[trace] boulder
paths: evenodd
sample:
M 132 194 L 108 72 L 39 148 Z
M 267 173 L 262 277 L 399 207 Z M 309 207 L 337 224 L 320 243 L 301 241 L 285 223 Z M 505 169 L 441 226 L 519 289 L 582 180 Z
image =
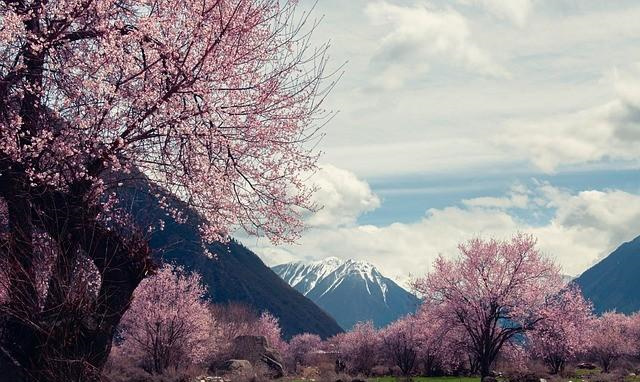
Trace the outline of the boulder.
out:
M 247 335 L 234 338 L 231 358 L 247 360 L 253 365 L 257 372 L 271 378 L 281 378 L 284 374 L 283 359 L 279 352 L 275 349 L 270 347 L 267 340 L 264 336 L 251 336 Z
M 482 382 L 498 382 L 496 378 L 491 376 L 487 376 L 483 378 L 482 377 Z
M 198 378 L 197 376 L 193 382 L 228 382 L 224 380 L 224 378 L 217 376 L 199 376 Z
M 256 374 L 252 365 L 248 360 L 240 359 L 231 359 L 223 363 L 222 370 L 231 380 L 252 379 Z

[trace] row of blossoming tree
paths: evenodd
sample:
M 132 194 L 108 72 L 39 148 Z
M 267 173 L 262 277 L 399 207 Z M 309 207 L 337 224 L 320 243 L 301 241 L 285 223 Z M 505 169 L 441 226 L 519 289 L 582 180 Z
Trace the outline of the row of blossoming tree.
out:
M 149 373 L 159 373 L 195 365 L 209 367 L 216 358 L 224 357 L 235 337 L 248 334 L 265 336 L 271 345 L 282 353 L 289 373 L 295 374 L 307 367 L 325 366 L 352 374 L 450 375 L 473 374 L 487 376 L 502 364 L 524 372 L 532 361 L 545 365 L 550 374 L 561 373 L 567 364 L 580 360 L 598 363 L 604 372 L 609 372 L 621 358 L 640 358 L 640 314 L 628 316 L 612 312 L 596 317 L 576 286 L 564 284 L 555 265 L 538 252 L 534 238 L 519 234 L 509 241 L 475 239 L 461 245 L 459 258 L 437 260 L 432 273 L 414 282 L 424 301 L 416 313 L 402 318 L 381 329 L 376 329 L 370 322 L 357 324 L 349 331 L 325 340 L 313 334 L 299 334 L 286 342 L 282 340 L 277 320 L 266 312 L 259 316 L 240 306 L 211 306 L 204 298 L 204 291 L 198 276 L 167 265 L 154 276 L 142 282 L 136 292 L 131 306 L 120 323 L 119 340 L 111 356 L 120 364 L 132 363 Z

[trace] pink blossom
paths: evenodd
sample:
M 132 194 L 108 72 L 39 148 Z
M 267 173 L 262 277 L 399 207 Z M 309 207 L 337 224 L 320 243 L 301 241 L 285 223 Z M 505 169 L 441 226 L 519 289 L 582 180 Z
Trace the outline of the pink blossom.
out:
M 378 332 L 370 321 L 363 323 L 358 323 L 348 332 L 339 334 L 331 338 L 329 342 L 334 345 L 339 352 L 341 360 L 346 364 L 347 370 L 353 373 L 357 373 L 370 374 L 373 367 L 378 361 L 381 345 L 381 340 Z
M 200 363 L 206 360 L 211 344 L 211 330 L 213 322 L 204 296 L 205 290 L 201 283 L 200 276 L 196 274 L 187 274 L 181 269 L 166 265 L 155 275 L 143 281 L 136 291 L 130 308 L 121 320 L 120 333 L 123 342 L 118 346 L 121 353 L 137 362 L 149 372 L 160 373 L 169 367 L 177 367 Z
M 623 356 L 632 355 L 634 351 L 632 331 L 631 330 L 631 319 L 623 314 L 613 312 L 609 312 L 596 319 L 592 320 L 591 327 L 589 333 L 589 354 L 599 362 L 604 372 L 609 372 L 614 363 Z
M 483 377 L 488 375 L 492 366 L 504 345 L 513 339 L 516 335 L 533 329 L 542 318 L 540 312 L 547 306 L 549 297 L 554 295 L 563 287 L 558 267 L 540 254 L 536 247 L 536 240 L 529 235 L 519 234 L 510 240 L 505 241 L 473 239 L 459 246 L 461 257 L 449 260 L 441 256 L 435 262 L 433 272 L 415 282 L 414 287 L 424 297 L 424 303 L 441 318 L 465 331 L 470 342 L 472 353 L 479 365 L 480 373 Z
M 321 350 L 322 344 L 322 340 L 318 335 L 306 333 L 293 336 L 286 346 L 285 357 L 287 363 L 295 372 L 298 364 L 304 364 L 307 362 L 307 358 L 312 352 Z
M 549 304 L 540 311 L 541 321 L 537 324 L 535 329 L 528 334 L 529 346 L 532 355 L 541 358 L 549 368 L 551 373 L 561 372 L 567 362 L 573 359 L 589 345 L 589 328 L 592 320 L 591 305 L 585 300 L 577 286 L 569 286 L 557 295 L 550 298 Z

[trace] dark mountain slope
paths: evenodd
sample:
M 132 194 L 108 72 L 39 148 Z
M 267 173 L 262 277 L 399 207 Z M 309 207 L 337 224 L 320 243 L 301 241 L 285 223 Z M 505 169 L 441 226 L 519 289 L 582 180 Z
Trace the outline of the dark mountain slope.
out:
M 595 310 L 598 313 L 614 310 L 624 313 L 630 313 L 640 310 L 640 236 L 631 241 L 623 244 L 601 261 L 586 271 L 574 281 L 581 288 L 584 295 L 593 302 Z
M 185 204 L 161 191 L 145 192 L 148 188 L 145 182 L 136 189 L 129 189 L 126 195 L 120 195 L 120 199 L 141 226 L 162 220 L 164 224 L 164 229 L 153 232 L 149 239 L 156 258 L 196 271 L 202 275 L 203 281 L 207 284 L 211 300 L 217 303 L 240 302 L 245 303 L 260 311 L 268 311 L 279 318 L 285 338 L 304 332 L 315 333 L 325 338 L 343 331 L 334 319 L 312 302 L 287 284 L 262 262 L 258 256 L 239 243 L 233 240 L 225 244 L 218 243 L 203 245 L 198 227 L 203 220 L 193 211 L 185 208 Z M 158 193 L 162 196 L 166 196 L 172 206 L 184 211 L 187 221 L 183 224 L 178 223 L 158 207 Z M 215 258 L 207 257 L 203 248 L 207 249 Z

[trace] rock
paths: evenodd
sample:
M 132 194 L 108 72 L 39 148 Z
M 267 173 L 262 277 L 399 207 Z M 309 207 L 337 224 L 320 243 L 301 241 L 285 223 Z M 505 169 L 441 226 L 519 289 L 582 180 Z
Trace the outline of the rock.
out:
M 252 366 L 250 362 L 245 359 L 231 359 L 222 364 L 222 370 L 224 373 L 225 378 L 223 380 L 235 381 L 238 380 L 246 380 L 255 379 L 256 373 Z
M 195 378 L 194 382 L 226 382 L 222 377 L 216 376 L 201 376 Z
M 491 376 L 487 376 L 483 378 L 482 377 L 482 382 L 498 382 L 496 378 Z
M 232 358 L 248 360 L 255 368 L 259 373 L 272 378 L 281 378 L 284 374 L 283 359 L 277 350 L 270 347 L 267 340 L 264 336 L 239 336 L 234 339 L 232 354 Z
M 240 379 L 247 379 L 255 377 L 256 374 L 252 365 L 248 360 L 240 359 L 231 359 L 223 363 L 222 369 L 225 373 L 227 375 L 233 380 Z
M 350 382 L 367 382 L 361 379 L 355 378 L 357 379 L 354 379 Z

